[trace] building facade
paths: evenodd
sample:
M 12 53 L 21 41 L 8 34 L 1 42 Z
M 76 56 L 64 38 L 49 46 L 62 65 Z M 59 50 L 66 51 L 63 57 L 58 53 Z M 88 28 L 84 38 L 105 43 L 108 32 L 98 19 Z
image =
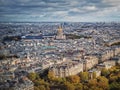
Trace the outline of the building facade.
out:
M 55 77 L 66 77 L 71 75 L 75 75 L 81 72 L 83 72 L 83 63 L 81 61 L 77 60 L 75 61 L 65 62 L 65 63 L 53 65 L 49 70 L 53 72 L 54 72 Z

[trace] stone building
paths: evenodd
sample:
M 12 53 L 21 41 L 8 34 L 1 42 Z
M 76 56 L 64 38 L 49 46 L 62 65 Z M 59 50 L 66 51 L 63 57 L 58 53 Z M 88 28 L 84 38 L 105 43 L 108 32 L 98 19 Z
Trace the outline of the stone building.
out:
M 56 78 L 57 77 L 66 77 L 71 75 L 75 75 L 81 72 L 83 72 L 83 63 L 82 62 L 78 60 L 73 60 L 75 61 L 72 60 L 70 61 L 59 64 L 53 65 L 52 68 L 51 66 L 49 70 L 54 72 Z
M 117 55 L 120 54 L 120 48 L 118 47 L 114 47 L 116 48 L 112 48 L 104 51 L 101 55 L 100 63 L 101 62 L 102 62 L 106 61 L 111 58 L 112 58 Z
M 107 50 L 102 54 L 101 59 L 102 62 L 107 60 L 113 57 L 114 57 L 114 50 L 110 49 L 111 50 Z
M 94 68 L 88 71 L 89 75 L 89 78 L 92 79 L 93 79 L 94 75 L 94 72 L 96 77 L 97 77 L 101 75 L 101 70 L 97 69 L 98 68 Z
M 96 65 L 97 63 L 98 65 L 98 58 L 95 56 L 84 56 L 83 67 L 83 71 L 86 71 L 90 69 Z
M 116 61 L 112 60 L 108 60 L 110 61 L 106 61 L 97 65 L 97 68 L 100 69 L 104 68 L 108 69 L 111 68 L 111 67 L 116 65 Z
M 114 53 L 116 55 L 120 54 L 120 47 L 116 47 Z

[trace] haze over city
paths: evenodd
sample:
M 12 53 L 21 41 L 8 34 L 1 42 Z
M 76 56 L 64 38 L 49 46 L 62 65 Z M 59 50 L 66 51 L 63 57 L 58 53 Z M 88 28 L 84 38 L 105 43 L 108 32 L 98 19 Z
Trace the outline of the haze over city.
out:
M 12 22 L 10 21 L 19 22 L 31 22 L 52 21 L 50 22 L 59 21 L 64 21 L 81 22 L 96 22 L 103 21 L 108 22 L 115 21 L 119 22 L 120 20 L 120 4 L 119 6 L 120 0 L 0 0 L 0 21 L 3 22 Z

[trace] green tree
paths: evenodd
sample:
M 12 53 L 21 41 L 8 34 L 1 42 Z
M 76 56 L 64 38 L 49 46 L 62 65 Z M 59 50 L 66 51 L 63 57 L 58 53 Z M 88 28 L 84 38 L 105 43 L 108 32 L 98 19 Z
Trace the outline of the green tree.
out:
M 120 83 L 114 82 L 110 84 L 110 90 L 120 90 Z

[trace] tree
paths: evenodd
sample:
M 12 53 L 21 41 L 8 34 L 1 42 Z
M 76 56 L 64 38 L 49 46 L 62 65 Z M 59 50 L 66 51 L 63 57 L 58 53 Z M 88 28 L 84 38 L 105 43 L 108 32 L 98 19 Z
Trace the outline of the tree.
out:
M 56 82 L 58 84 L 62 83 L 63 82 L 64 82 L 62 78 L 58 77 L 59 78 L 54 78 L 54 82 Z
M 39 90 L 39 88 L 35 86 L 34 85 L 34 90 Z
M 28 76 L 28 78 L 33 81 L 34 80 L 36 79 L 37 74 L 32 72 L 33 73 L 29 73 Z
M 104 90 L 101 88 L 92 86 L 88 89 L 91 90 Z
M 101 75 L 106 77 L 107 76 L 110 74 L 109 70 L 108 70 L 105 68 L 104 67 L 101 71 Z
M 120 83 L 114 82 L 110 84 L 110 90 L 120 90 Z
M 41 85 L 37 88 L 39 88 L 39 90 L 46 90 L 45 86 L 43 85 Z
M 65 85 L 65 90 L 75 90 L 75 86 L 69 82 L 65 82 L 64 87 Z
M 110 68 L 109 71 L 110 72 L 112 72 L 116 70 L 116 67 L 114 66 Z
M 111 74 L 109 77 L 109 81 L 112 82 L 118 81 L 116 80 L 118 79 L 117 75 L 115 75 Z
M 47 84 L 46 89 L 46 90 L 50 90 L 50 88 Z
M 83 90 L 89 90 L 89 88 L 85 83 L 83 86 Z
M 88 81 L 88 86 L 90 87 L 94 86 L 92 87 L 97 87 L 97 79 L 92 79 Z
M 54 72 L 53 71 L 49 71 L 48 74 L 48 79 L 53 81 L 55 78 Z
M 35 80 L 33 81 L 35 86 L 38 87 L 40 84 L 41 86 L 40 80 Z
M 75 90 L 83 90 L 83 85 L 80 83 L 75 86 Z
M 96 77 L 96 72 L 93 72 L 93 79 L 97 78 Z
M 98 81 L 97 85 L 98 87 L 103 89 L 104 90 L 109 90 L 109 86 L 108 79 L 107 78 L 103 76 L 99 76 L 97 79 L 97 83 Z
M 87 81 L 88 79 L 88 72 L 81 72 L 80 75 L 81 80 L 83 81 Z
M 120 82 L 120 69 L 116 69 L 109 75 L 109 79 L 110 83 L 115 82 Z
M 35 80 L 33 81 L 35 86 L 44 85 L 49 86 L 49 84 L 48 83 L 43 80 L 45 79 L 37 79 L 39 80 Z
M 77 75 L 73 75 L 71 76 L 70 76 L 67 78 L 69 82 L 74 83 L 79 83 L 80 81 L 80 77 Z

